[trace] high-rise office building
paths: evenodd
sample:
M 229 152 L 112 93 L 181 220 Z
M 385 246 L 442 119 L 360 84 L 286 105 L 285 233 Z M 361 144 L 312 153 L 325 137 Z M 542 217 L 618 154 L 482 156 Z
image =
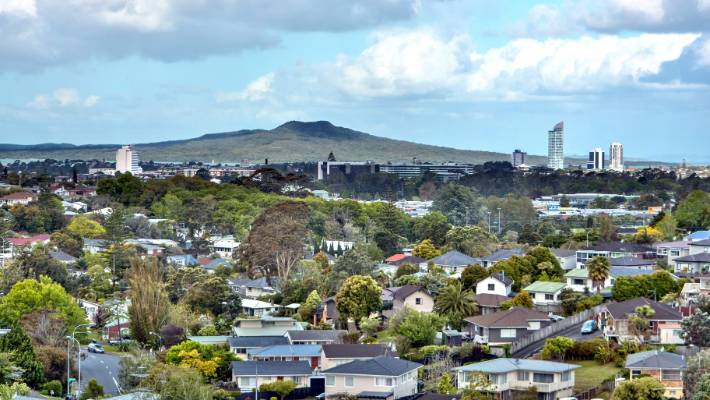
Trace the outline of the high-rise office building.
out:
M 600 148 L 594 148 L 589 153 L 589 158 L 587 164 L 587 169 L 592 170 L 601 171 L 599 170 L 604 170 L 605 166 L 605 155 L 604 151 Z
M 139 157 L 138 152 L 133 149 L 131 145 L 125 145 L 117 150 L 116 159 L 116 171 L 123 173 L 129 172 L 134 175 L 142 172 L 142 168 L 140 166 L 140 161 Z
M 528 164 L 527 163 L 527 153 L 522 151 L 518 149 L 516 149 L 512 154 L 512 166 L 516 168 L 522 165 Z
M 548 131 L 548 167 L 555 170 L 564 168 L 564 151 L 563 147 L 564 141 L 564 126 L 563 122 L 559 122 L 554 126 L 553 130 Z
M 609 158 L 610 162 L 609 163 L 609 169 L 620 172 L 624 171 L 623 152 L 623 147 L 621 143 L 615 142 L 610 144 Z

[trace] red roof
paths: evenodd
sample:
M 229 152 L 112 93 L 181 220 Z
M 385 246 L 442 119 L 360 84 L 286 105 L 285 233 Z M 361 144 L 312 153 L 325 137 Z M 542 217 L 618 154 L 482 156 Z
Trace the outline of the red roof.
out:
M 408 256 L 404 255 L 406 254 L 398 253 L 399 254 L 395 254 L 387 258 L 386 261 L 387 263 L 396 262 L 401 260 Z
M 8 238 L 7 240 L 15 246 L 22 246 L 39 242 L 45 241 L 49 241 L 51 237 L 49 234 L 41 234 L 26 238 Z
M 212 258 L 206 257 L 199 257 L 198 260 L 198 264 L 203 266 L 209 264 L 212 260 Z
M 33 193 L 20 191 L 21 192 L 14 192 L 0 198 L 0 200 L 24 200 L 29 198 L 33 198 L 34 197 Z

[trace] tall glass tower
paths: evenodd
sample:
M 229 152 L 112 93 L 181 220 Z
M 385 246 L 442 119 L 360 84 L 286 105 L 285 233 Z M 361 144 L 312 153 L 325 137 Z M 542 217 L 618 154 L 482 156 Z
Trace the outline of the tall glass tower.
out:
M 562 121 L 557 123 L 552 130 L 548 131 L 548 167 L 555 170 L 564 168 L 564 152 L 563 148 L 564 140 L 564 125 Z

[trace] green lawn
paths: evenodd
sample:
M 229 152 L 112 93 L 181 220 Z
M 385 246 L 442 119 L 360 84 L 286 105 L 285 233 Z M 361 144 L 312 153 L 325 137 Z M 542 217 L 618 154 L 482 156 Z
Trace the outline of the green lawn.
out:
M 599 365 L 595 360 L 587 360 L 583 361 L 569 361 L 570 364 L 576 364 L 582 367 L 575 370 L 575 390 L 586 390 L 598 386 L 607 378 L 618 373 L 621 370 L 612 363 L 610 363 L 603 365 Z

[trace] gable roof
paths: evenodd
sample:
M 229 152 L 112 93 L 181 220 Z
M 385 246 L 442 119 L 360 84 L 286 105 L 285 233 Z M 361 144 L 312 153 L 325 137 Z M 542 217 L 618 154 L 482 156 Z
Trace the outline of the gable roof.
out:
M 6 240 L 11 243 L 15 246 L 22 246 L 31 244 L 39 242 L 49 241 L 51 238 L 51 236 L 47 234 L 39 234 L 30 237 L 24 238 L 7 238 Z
M 421 291 L 425 291 L 424 289 L 418 286 L 414 285 L 406 285 L 399 288 L 393 292 L 393 298 L 399 300 L 404 300 L 411 295 L 417 292 Z
M 453 368 L 453 370 L 460 371 L 472 371 L 486 373 L 505 373 L 520 370 L 549 373 L 560 373 L 580 368 L 580 365 L 569 364 L 556 362 L 537 360 L 506 358 L 499 358 L 478 363 L 465 365 L 461 367 Z
M 565 288 L 567 283 L 560 282 L 536 281 L 524 288 L 524 290 L 529 292 L 550 293 L 555 293 Z
M 668 305 L 641 297 L 620 302 L 610 303 L 605 306 L 608 312 L 616 319 L 626 319 L 630 316 L 635 314 L 635 309 L 640 306 L 647 305 L 654 309 L 655 315 L 649 318 L 650 321 L 681 321 L 682 317 L 681 313 L 672 307 Z
M 656 369 L 681 369 L 685 368 L 686 364 L 684 359 L 681 355 L 664 351 L 652 350 L 628 355 L 625 366 L 627 368 Z
M 256 376 L 258 372 L 258 376 L 300 376 L 312 374 L 312 369 L 308 361 L 235 361 L 231 363 L 233 375 L 238 376 Z
M 322 372 L 324 374 L 334 373 L 339 374 L 371 375 L 378 376 L 391 376 L 396 377 L 404 374 L 408 372 L 422 367 L 422 364 L 392 357 L 383 356 L 379 356 L 368 360 L 357 360 L 344 364 L 339 365 Z
M 403 258 L 395 261 L 387 262 L 391 265 L 398 266 L 409 264 L 416 266 L 420 264 L 425 263 L 428 261 L 424 259 L 419 257 L 413 256 L 406 256 Z
M 32 198 L 34 198 L 34 194 L 30 192 L 24 191 L 17 191 L 19 192 L 14 192 L 1 197 L 0 196 L 0 200 L 10 201 L 15 200 L 24 200 Z
M 494 262 L 500 261 L 502 260 L 506 260 L 515 255 L 520 255 L 524 254 L 524 248 L 516 248 L 514 249 L 500 249 L 496 251 L 490 255 L 482 258 L 483 261 Z
M 551 249 L 551 250 L 556 257 L 565 258 L 575 256 L 576 252 L 576 250 L 570 249 L 562 249 L 559 248 L 555 249 Z
M 348 332 L 344 330 L 305 330 L 301 331 L 291 330 L 287 332 L 287 334 L 291 341 L 331 341 L 335 342 L 339 340 L 340 336 Z
M 49 251 L 48 253 L 50 257 L 58 261 L 70 263 L 76 262 L 77 258 L 73 256 L 62 251 Z
M 701 252 L 703 253 L 699 253 L 676 258 L 673 260 L 677 263 L 678 262 L 695 263 L 693 262 L 702 263 L 710 262 L 710 253 L 706 252 Z
M 474 258 L 455 250 L 452 250 L 448 252 L 429 261 L 436 265 L 449 266 L 467 266 L 467 265 L 480 263 L 480 259 Z
M 389 350 L 386 345 L 380 344 L 325 344 L 321 347 L 326 358 L 372 358 L 388 354 Z
M 545 321 L 549 320 L 548 315 L 542 312 L 536 310 L 523 307 L 514 307 L 508 310 L 466 318 L 464 320 L 472 324 L 489 328 L 528 328 L 528 321 Z
M 397 254 L 392 255 L 384 260 L 387 263 L 391 263 L 396 262 L 403 259 L 407 257 L 405 254 L 401 253 L 397 253 Z
M 233 336 L 228 339 L 230 347 L 237 348 L 255 348 L 266 347 L 276 345 L 284 345 L 289 343 L 288 339 L 283 336 L 243 336 L 241 337 Z
M 490 275 L 490 277 L 496 279 L 502 283 L 506 286 L 510 286 L 515 282 L 508 276 L 507 276 L 503 273 L 499 272 L 495 272 Z
M 259 278 L 253 279 L 243 278 L 231 280 L 229 282 L 232 286 L 236 286 L 248 288 L 261 289 L 266 289 L 271 288 L 265 276 Z

